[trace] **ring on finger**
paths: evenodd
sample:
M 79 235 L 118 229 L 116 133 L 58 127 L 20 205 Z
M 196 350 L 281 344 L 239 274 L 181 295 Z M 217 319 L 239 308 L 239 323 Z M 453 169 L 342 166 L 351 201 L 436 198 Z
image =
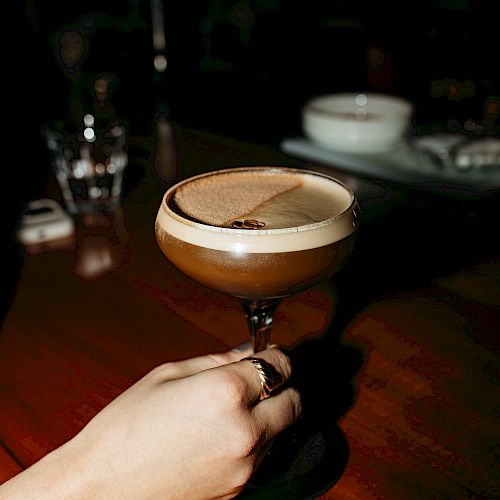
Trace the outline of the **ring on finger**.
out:
M 259 400 L 263 400 L 268 398 L 271 394 L 272 391 L 281 380 L 281 376 L 274 368 L 271 364 L 260 358 L 252 357 L 251 356 L 243 359 L 251 362 L 256 369 L 258 373 L 260 381 L 260 386 Z

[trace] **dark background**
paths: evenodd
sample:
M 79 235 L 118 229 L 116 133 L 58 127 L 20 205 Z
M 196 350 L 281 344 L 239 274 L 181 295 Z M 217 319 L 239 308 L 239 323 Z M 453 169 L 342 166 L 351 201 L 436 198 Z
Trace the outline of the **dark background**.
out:
M 167 106 L 172 120 L 182 124 L 256 142 L 276 144 L 286 136 L 300 134 L 300 109 L 308 98 L 318 94 L 345 91 L 379 91 L 404 96 L 416 104 L 415 132 L 424 132 L 437 129 L 460 130 L 469 119 L 483 124 L 487 133 L 498 133 L 500 82 L 495 46 L 499 14 L 496 1 L 453 0 L 405 2 L 335 0 L 299 2 L 274 0 L 163 2 L 166 44 L 163 52 L 168 62 L 167 70 L 161 73 L 154 70 L 150 1 L 130 1 L 42 2 L 38 0 L 14 1 L 14 35 L 9 38 L 8 51 L 13 57 L 9 70 L 7 99 L 12 89 L 16 103 L 14 120 L 24 131 L 15 146 L 39 158 L 45 153 L 39 133 L 40 127 L 59 117 L 66 119 L 69 111 L 89 103 L 93 81 L 103 73 L 112 76 L 111 99 L 118 113 L 129 120 L 132 134 L 149 134 L 159 106 Z M 29 171 L 33 181 L 27 190 L 33 197 L 47 169 L 39 165 Z M 10 17 L 6 16 L 3 23 L 10 24 Z

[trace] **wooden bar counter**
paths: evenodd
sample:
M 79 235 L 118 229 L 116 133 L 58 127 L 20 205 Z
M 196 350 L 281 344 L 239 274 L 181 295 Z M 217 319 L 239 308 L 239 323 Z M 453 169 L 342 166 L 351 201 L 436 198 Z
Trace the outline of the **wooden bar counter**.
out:
M 272 148 L 179 128 L 175 129 L 176 161 L 173 169 L 171 150 L 154 153 L 147 138 L 130 139 L 130 171 L 122 208 L 109 216 L 77 219 L 75 237 L 54 247 L 27 249 L 12 303 L 0 331 L 0 482 L 7 480 L 76 434 L 96 412 L 150 369 L 163 362 L 226 349 L 247 339 L 247 327 L 238 301 L 196 284 L 172 266 L 159 251 L 154 238 L 155 217 L 167 180 L 219 168 L 251 164 L 296 166 L 328 171 L 354 186 L 364 216 L 354 257 L 336 279 L 283 301 L 276 317 L 272 340 L 290 351 L 297 364 L 296 381 L 304 393 L 305 418 L 323 432 L 322 448 L 311 466 L 321 469 L 304 498 L 341 499 L 499 499 L 498 353 L 500 322 L 500 247 L 498 243 L 498 193 L 471 199 L 429 196 L 408 188 L 353 177 L 342 171 L 288 157 Z M 327 429 L 338 429 L 339 452 L 329 447 Z M 59 193 L 49 179 L 47 195 L 59 199 Z M 273 498 L 286 498 L 278 490 Z

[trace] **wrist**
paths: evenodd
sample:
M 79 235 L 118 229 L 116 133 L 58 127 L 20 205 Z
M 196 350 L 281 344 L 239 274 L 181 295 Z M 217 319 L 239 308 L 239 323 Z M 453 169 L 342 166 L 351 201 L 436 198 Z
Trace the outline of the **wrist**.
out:
M 11 500 L 55 500 L 71 498 L 75 500 L 92 497 L 91 491 L 93 481 L 89 470 L 85 469 L 75 441 L 71 440 L 59 448 L 49 453 L 31 466 L 0 486 L 0 498 Z

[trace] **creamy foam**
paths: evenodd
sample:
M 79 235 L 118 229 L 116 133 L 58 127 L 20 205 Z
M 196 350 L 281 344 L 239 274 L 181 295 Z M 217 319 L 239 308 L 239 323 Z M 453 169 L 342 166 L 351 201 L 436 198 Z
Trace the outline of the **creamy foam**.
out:
M 339 182 L 327 176 L 303 170 L 280 167 L 240 167 L 205 174 L 188 179 L 170 188 L 165 195 L 157 217 L 157 236 L 160 241 L 166 233 L 180 240 L 196 245 L 208 248 L 239 253 L 267 253 L 286 252 L 310 249 L 330 244 L 345 238 L 354 232 L 356 224 L 355 211 L 356 205 L 353 193 Z M 238 210 L 228 219 L 224 217 L 224 223 L 228 224 L 235 219 L 254 219 L 265 223 L 265 228 L 256 230 L 238 229 L 210 225 L 192 220 L 178 213 L 176 193 L 191 190 L 195 191 L 196 185 L 203 186 L 221 184 L 239 186 L 245 191 L 245 183 L 237 182 L 245 179 L 248 183 L 250 173 L 252 178 L 252 188 L 265 190 L 266 183 L 273 179 L 281 186 L 274 194 L 265 197 L 249 209 L 247 204 L 244 211 Z M 227 205 L 227 198 L 220 196 L 212 197 L 211 203 L 222 207 L 222 213 Z M 188 217 L 199 220 L 203 214 L 188 214 Z M 183 211 L 187 209 L 184 203 Z

